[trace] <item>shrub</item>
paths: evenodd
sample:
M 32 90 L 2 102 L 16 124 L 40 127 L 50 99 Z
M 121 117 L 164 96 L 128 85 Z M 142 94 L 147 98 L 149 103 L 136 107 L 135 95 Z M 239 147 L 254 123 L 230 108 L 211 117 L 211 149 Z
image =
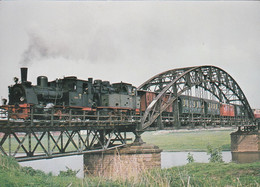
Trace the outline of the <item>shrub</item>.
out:
M 221 147 L 213 148 L 213 146 L 209 145 L 207 147 L 207 154 L 210 155 L 209 161 L 215 163 L 219 163 L 223 162 L 222 155 L 222 151 Z
M 29 175 L 34 176 L 38 175 L 39 176 L 45 176 L 45 173 L 44 172 L 40 170 L 36 170 L 31 167 L 29 167 L 25 166 L 21 168 L 21 172 L 24 172 Z
M 187 163 L 193 163 L 194 161 L 193 154 L 192 154 L 189 152 L 187 156 L 187 159 L 185 159 L 189 162 Z
M 68 170 L 64 171 L 60 171 L 59 175 L 57 176 L 60 176 L 65 177 L 63 176 L 68 177 L 76 177 L 77 173 L 81 170 L 73 170 L 69 168 L 66 166 L 66 169 Z

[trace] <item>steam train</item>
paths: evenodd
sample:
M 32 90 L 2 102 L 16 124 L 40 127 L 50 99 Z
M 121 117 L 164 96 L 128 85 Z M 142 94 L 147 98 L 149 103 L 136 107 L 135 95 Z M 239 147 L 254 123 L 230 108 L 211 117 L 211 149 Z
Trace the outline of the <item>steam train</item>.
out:
M 121 82 L 112 84 L 109 81 L 95 80 L 88 78 L 88 80 L 81 80 L 73 76 L 66 77 L 49 82 L 47 76 L 41 76 L 37 77 L 37 85 L 32 85 L 32 83 L 27 80 L 27 68 L 21 68 L 21 80 L 20 84 L 18 78 L 14 78 L 15 84 L 9 87 L 9 101 L 8 105 L 4 105 L 2 108 L 8 109 L 12 108 L 13 115 L 11 117 L 15 119 L 26 119 L 30 117 L 29 113 L 31 108 L 34 107 L 39 114 L 50 109 L 55 108 L 55 116 L 60 115 L 72 108 L 74 112 L 85 111 L 89 114 L 92 114 L 97 111 L 101 111 L 105 113 L 119 111 L 127 113 L 138 113 L 140 106 L 140 98 L 137 94 L 136 88 L 130 84 Z
M 139 115 L 144 112 L 149 105 L 158 94 L 153 92 L 137 90 L 132 84 L 122 82 L 110 84 L 110 81 L 94 80 L 93 82 L 93 78 L 88 78 L 88 80 L 81 80 L 73 76 L 66 77 L 49 82 L 47 76 L 41 76 L 37 77 L 37 85 L 32 85 L 32 83 L 27 80 L 27 68 L 21 68 L 21 81 L 14 77 L 15 84 L 9 87 L 9 104 L 5 103 L 1 108 L 11 111 L 12 115 L 10 117 L 14 119 L 26 119 L 30 118 L 32 107 L 36 113 L 44 113 L 54 109 L 54 115 L 58 117 L 72 109 L 74 113 L 84 112 L 91 115 L 99 112 L 103 114 L 114 113 L 123 113 L 127 115 Z M 228 117 L 233 118 L 237 117 L 241 118 L 245 116 L 245 112 L 242 105 L 235 105 L 220 103 L 216 101 L 212 100 L 194 97 L 185 95 L 178 96 L 178 111 L 180 118 L 187 119 L 191 114 L 195 117 L 208 117 L 212 116 L 221 117 Z M 162 114 L 166 116 L 172 114 L 174 109 L 173 105 L 170 105 Z M 167 94 L 162 100 L 167 100 Z

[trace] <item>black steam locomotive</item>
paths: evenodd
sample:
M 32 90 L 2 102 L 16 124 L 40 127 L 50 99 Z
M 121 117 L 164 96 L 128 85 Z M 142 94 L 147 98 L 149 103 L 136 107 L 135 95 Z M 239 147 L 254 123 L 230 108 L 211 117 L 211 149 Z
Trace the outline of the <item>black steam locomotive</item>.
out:
M 75 111 L 85 111 L 92 112 L 101 111 L 105 113 L 111 111 L 119 111 L 127 113 L 135 113 L 139 112 L 140 104 L 140 98 L 137 94 L 136 88 L 130 84 L 121 82 L 112 84 L 109 81 L 95 80 L 88 78 L 88 80 L 81 80 L 73 76 L 66 77 L 49 82 L 47 76 L 39 76 L 37 79 L 37 85 L 32 85 L 32 83 L 27 80 L 27 68 L 21 68 L 21 82 L 19 82 L 18 78 L 14 78 L 15 84 L 9 87 L 9 100 L 8 107 L 13 106 L 12 112 L 17 114 L 11 117 L 24 119 L 29 118 L 30 107 L 31 108 L 37 109 L 38 112 L 45 111 L 51 108 L 55 108 L 55 111 L 60 113 L 68 109 L 75 109 Z

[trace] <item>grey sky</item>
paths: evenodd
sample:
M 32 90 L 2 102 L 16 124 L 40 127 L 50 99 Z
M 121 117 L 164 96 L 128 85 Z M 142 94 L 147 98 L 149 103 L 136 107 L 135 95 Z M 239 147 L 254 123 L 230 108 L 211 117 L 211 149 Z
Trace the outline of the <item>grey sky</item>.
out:
M 227 71 L 240 85 L 253 108 L 260 108 L 260 61 L 260 2 L 232 2 L 205 2 L 201 1 L 195 2 L 165 1 L 157 2 L 66 2 L 52 2 L 48 1 L 42 2 L 11 2 L 0 2 L 0 61 L 1 65 L 0 74 L 1 78 L 0 85 L 0 96 L 8 98 L 8 85 L 13 84 L 13 77 L 20 76 L 20 66 L 27 66 L 29 70 L 29 80 L 35 84 L 37 75 L 47 75 L 50 81 L 64 76 L 73 75 L 84 80 L 90 77 L 117 82 L 122 81 L 131 83 L 137 86 L 156 74 L 166 70 L 180 67 L 200 65 L 215 65 Z

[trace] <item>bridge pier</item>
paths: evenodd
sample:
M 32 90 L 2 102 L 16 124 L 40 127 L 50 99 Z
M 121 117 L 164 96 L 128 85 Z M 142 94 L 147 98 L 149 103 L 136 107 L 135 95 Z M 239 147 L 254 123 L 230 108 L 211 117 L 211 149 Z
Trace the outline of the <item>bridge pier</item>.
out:
M 84 170 L 85 176 L 99 176 L 107 178 L 122 178 L 124 179 L 133 177 L 137 177 L 139 173 L 145 170 L 157 167 L 160 168 L 161 166 L 161 152 L 162 150 L 158 147 L 154 145 L 148 144 L 142 144 L 134 143 L 123 148 L 110 150 L 104 152 L 100 152 L 90 153 L 84 154 Z
M 240 129 L 236 132 L 231 133 L 231 145 L 232 161 L 234 161 L 240 163 L 246 163 L 260 161 L 260 131 L 241 131 Z

